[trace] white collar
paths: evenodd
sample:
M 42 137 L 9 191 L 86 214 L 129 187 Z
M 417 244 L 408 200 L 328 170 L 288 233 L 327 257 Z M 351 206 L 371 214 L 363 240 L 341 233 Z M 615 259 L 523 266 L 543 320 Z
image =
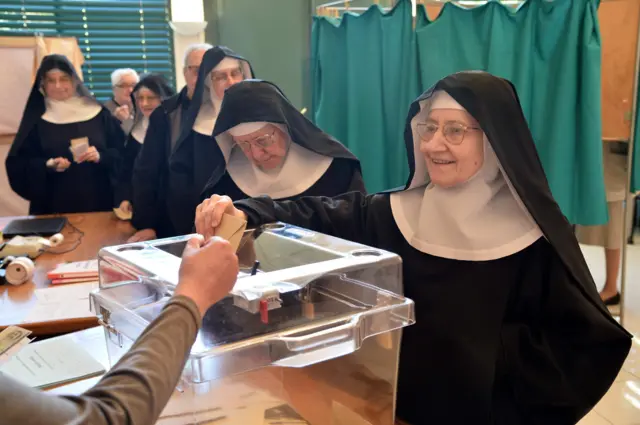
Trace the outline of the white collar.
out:
M 149 118 L 143 116 L 134 126 L 130 133 L 134 139 L 139 143 L 143 145 L 149 125 Z
M 472 261 L 488 261 L 512 255 L 526 248 L 542 237 L 543 233 L 531 216 L 510 182 L 488 140 L 484 137 L 484 163 L 479 172 L 466 182 L 452 188 L 443 188 L 429 183 L 423 156 L 419 149 L 419 138 L 415 128 L 416 120 L 423 113 L 418 113 L 411 122 L 414 144 L 415 174 L 408 190 L 391 194 L 391 205 L 393 216 L 400 231 L 409 244 L 421 252 L 444 258 Z
M 45 96 L 45 112 L 41 118 L 46 121 L 55 124 L 64 124 L 82 122 L 90 120 L 99 114 L 102 108 L 99 104 L 89 99 L 79 96 L 75 96 L 67 100 L 59 101 L 51 99 Z

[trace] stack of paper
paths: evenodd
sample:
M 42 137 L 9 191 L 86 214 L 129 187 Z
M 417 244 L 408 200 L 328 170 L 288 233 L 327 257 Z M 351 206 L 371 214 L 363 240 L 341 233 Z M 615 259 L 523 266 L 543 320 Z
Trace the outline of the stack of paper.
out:
M 56 284 L 75 283 L 95 281 L 98 280 L 99 273 L 98 268 L 98 259 L 86 261 L 74 262 L 60 264 L 55 268 L 47 273 L 47 277 L 50 279 L 52 284 Z
M 104 367 L 80 346 L 70 338 L 60 337 L 30 344 L 25 347 L 0 368 L 0 373 L 4 374 L 35 388 L 45 388 L 68 383 L 81 379 L 99 375 L 105 372 Z

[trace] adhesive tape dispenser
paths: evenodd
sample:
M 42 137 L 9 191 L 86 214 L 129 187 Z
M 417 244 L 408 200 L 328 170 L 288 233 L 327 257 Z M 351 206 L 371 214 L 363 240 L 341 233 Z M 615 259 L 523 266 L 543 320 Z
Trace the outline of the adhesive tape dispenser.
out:
M 8 256 L 0 264 L 0 278 L 4 277 L 4 280 L 11 285 L 20 285 L 30 280 L 33 276 L 35 269 L 35 264 L 29 257 L 20 257 L 16 258 L 12 256 Z
M 64 235 L 57 233 L 49 238 L 49 239 L 37 236 L 24 237 L 20 236 L 16 236 L 3 244 L 0 245 L 0 258 L 10 257 L 8 256 L 19 257 L 26 256 L 34 259 L 48 248 L 55 247 L 61 244 L 64 240 Z

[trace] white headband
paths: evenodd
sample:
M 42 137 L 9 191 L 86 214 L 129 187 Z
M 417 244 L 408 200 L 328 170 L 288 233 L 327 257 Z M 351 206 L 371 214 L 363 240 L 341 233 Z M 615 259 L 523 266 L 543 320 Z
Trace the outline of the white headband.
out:
M 441 90 L 435 92 L 431 99 L 430 110 L 443 109 L 450 109 L 461 110 L 466 111 L 466 109 L 461 105 L 452 97 L 445 91 Z
M 265 122 L 248 122 L 239 124 L 228 130 L 228 133 L 233 137 L 237 137 L 242 136 L 253 133 L 265 127 L 269 123 Z
M 240 62 L 238 59 L 230 57 L 225 57 L 216 65 L 212 71 L 219 71 L 229 69 L 235 69 L 240 67 Z

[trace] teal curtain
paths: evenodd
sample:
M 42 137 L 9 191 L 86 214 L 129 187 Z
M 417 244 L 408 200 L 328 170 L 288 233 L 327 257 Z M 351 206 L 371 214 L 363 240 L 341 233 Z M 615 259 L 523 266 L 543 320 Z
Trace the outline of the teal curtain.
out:
M 417 62 L 415 36 L 412 26 L 410 1 L 401 1 L 390 13 L 384 14 L 376 5 L 360 16 L 347 14 L 340 20 L 315 17 L 312 30 L 312 67 L 313 89 L 312 99 L 313 119 L 318 126 L 345 144 L 362 161 L 363 173 L 368 191 L 375 192 L 403 185 L 409 176 L 403 139 L 404 121 L 410 104 L 421 92 Z
M 510 80 L 515 84 L 553 193 L 565 215 L 573 223 L 587 225 L 603 224 L 608 220 L 603 176 L 601 115 L 600 42 L 597 20 L 597 2 L 590 0 L 529 0 L 516 11 L 493 1 L 469 11 L 448 2 L 434 23 L 424 19 L 425 24 L 417 30 L 420 72 L 424 87 L 428 87 L 444 76 L 462 70 L 477 69 L 487 71 Z
M 313 47 L 314 117 L 318 125 L 338 137 L 360 157 L 365 165 L 365 179 L 370 190 L 386 189 L 404 182 L 407 176 L 402 141 L 402 129 L 410 101 L 446 75 L 463 70 L 484 70 L 508 79 L 515 84 L 553 193 L 566 217 L 574 224 L 593 225 L 606 223 L 608 218 L 604 185 L 602 157 L 600 89 L 600 42 L 597 18 L 597 0 L 530 0 L 514 10 L 492 1 L 482 6 L 467 10 L 448 2 L 435 22 L 430 22 L 420 5 L 415 32 L 411 26 L 410 0 L 400 0 L 392 12 L 385 15 L 375 6 L 359 17 L 348 15 L 339 20 L 315 19 L 312 40 Z

